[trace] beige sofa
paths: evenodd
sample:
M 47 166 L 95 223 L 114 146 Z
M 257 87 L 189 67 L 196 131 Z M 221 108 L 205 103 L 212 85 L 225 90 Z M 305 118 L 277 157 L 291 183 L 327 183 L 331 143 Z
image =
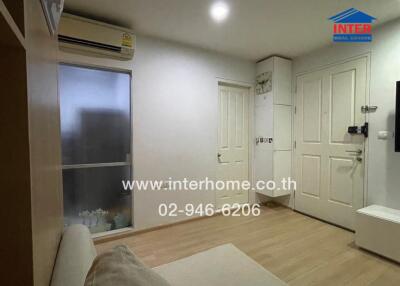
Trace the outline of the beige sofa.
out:
M 239 286 L 278 286 L 286 284 L 258 264 L 231 244 L 226 244 L 174 262 L 154 268 L 155 271 L 169 282 L 173 286 L 218 286 L 222 285 Z M 86 276 L 97 254 L 89 231 L 84 225 L 74 225 L 65 230 L 60 246 L 55 265 L 51 286 L 84 286 Z

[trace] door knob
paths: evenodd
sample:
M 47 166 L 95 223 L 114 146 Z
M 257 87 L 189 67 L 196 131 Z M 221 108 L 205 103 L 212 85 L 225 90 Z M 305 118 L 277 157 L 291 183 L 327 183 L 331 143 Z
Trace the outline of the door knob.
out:
M 223 154 L 218 153 L 217 156 L 218 159 L 220 159 L 222 155 Z

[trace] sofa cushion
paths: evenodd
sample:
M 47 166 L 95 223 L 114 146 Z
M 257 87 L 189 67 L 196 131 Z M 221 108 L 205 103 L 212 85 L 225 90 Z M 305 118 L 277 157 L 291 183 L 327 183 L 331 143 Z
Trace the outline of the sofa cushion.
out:
M 168 282 L 151 269 L 147 267 L 131 252 L 127 246 L 118 246 L 98 256 L 93 263 L 86 279 L 85 286 L 108 286 L 112 285 L 125 286 L 170 286 Z

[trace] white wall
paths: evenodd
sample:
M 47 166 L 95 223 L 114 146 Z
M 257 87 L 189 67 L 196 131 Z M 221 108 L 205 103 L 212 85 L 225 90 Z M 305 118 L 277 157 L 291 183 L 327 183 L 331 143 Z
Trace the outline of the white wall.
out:
M 145 179 L 164 180 L 169 178 L 180 179 L 185 178 L 194 179 L 215 178 L 216 169 L 217 127 L 218 96 L 217 78 L 221 78 L 253 84 L 255 77 L 255 63 L 228 57 L 223 55 L 151 38 L 138 36 L 137 47 L 133 62 L 123 62 L 70 54 L 60 52 L 60 61 L 79 63 L 133 70 L 133 102 L 134 132 L 133 147 L 134 175 L 135 179 Z M 169 217 L 161 218 L 158 214 L 159 203 L 177 202 L 181 207 L 188 202 L 195 205 L 215 202 L 215 193 L 200 191 L 195 192 L 141 191 L 134 194 L 134 212 L 135 228 L 140 229 L 184 219 L 184 217 L 173 218 Z
M 377 112 L 369 115 L 370 129 L 369 148 L 367 204 L 379 204 L 395 208 L 400 208 L 400 154 L 394 152 L 394 140 L 391 136 L 387 141 L 377 139 L 377 135 L 378 131 L 385 130 L 392 132 L 394 131 L 395 97 L 396 81 L 400 80 L 400 19 L 386 24 L 374 30 L 372 43 L 350 44 L 352 43 L 336 44 L 295 59 L 293 67 L 293 73 L 296 74 L 362 54 L 370 53 L 371 59 L 370 100 L 370 105 L 374 105 L 378 106 Z

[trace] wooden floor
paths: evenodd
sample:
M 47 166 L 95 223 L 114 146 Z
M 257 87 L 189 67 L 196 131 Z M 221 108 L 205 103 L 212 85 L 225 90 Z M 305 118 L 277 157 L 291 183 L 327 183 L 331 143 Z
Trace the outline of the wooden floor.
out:
M 232 243 L 241 250 L 271 272 L 291 285 L 377 285 L 381 286 L 390 285 L 400 285 L 400 265 L 359 249 L 353 243 L 353 233 L 281 207 L 269 208 L 263 206 L 260 217 L 228 217 L 218 216 L 189 222 L 117 240 L 96 245 L 99 253 L 118 244 L 126 244 L 150 266 L 153 267 L 180 259 L 222 244 Z

